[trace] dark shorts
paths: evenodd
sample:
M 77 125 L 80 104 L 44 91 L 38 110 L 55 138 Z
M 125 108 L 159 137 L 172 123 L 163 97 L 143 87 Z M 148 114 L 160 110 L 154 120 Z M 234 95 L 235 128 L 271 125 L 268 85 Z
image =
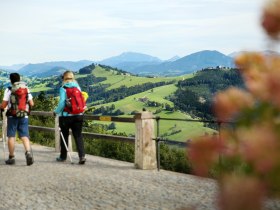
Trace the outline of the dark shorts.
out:
M 23 117 L 23 118 L 12 117 L 8 117 L 7 120 L 7 137 L 15 137 L 16 133 L 17 130 L 20 138 L 23 137 L 29 137 L 28 119 L 28 118 Z

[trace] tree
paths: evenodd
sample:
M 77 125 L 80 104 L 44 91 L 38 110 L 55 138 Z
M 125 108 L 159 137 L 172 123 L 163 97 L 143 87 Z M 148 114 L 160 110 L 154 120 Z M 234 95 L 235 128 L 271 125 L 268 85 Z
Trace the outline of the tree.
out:
M 109 130 L 115 130 L 116 129 L 116 125 L 115 122 L 113 122 L 109 124 L 108 129 Z
M 55 98 L 51 96 L 52 97 L 47 97 L 46 93 L 43 91 L 41 91 L 38 96 L 34 97 L 34 105 L 33 110 L 44 111 L 53 111 L 56 106 L 58 102 L 58 99 Z

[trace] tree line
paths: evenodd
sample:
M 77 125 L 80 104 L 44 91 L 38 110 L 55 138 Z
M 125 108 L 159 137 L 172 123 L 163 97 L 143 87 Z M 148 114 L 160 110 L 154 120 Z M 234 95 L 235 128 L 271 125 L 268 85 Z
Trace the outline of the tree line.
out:
M 231 86 L 245 88 L 243 80 L 239 72 L 239 70 L 234 68 L 230 69 L 204 69 L 196 73 L 194 77 L 189 79 L 178 82 L 177 86 L 178 88 L 174 94 L 170 99 L 174 103 L 175 109 L 177 109 L 188 113 L 194 117 L 198 117 L 202 119 L 209 120 L 213 120 L 214 118 L 212 107 L 213 97 L 216 92 L 223 90 Z

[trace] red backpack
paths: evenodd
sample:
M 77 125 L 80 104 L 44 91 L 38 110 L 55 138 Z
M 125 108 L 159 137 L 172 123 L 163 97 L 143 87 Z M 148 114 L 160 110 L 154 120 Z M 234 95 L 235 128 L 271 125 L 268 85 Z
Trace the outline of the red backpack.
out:
M 28 102 L 28 89 L 24 82 L 16 82 L 11 86 L 13 87 L 9 87 L 9 90 L 11 90 L 10 102 L 11 106 L 8 111 L 7 114 L 8 116 L 23 117 L 29 115 L 30 111 L 29 105 Z
M 86 107 L 86 104 L 83 96 L 80 89 L 76 87 L 64 87 L 66 91 L 66 97 L 67 95 L 66 102 L 66 107 L 65 105 L 64 111 L 69 113 L 70 114 L 79 114 L 84 112 Z

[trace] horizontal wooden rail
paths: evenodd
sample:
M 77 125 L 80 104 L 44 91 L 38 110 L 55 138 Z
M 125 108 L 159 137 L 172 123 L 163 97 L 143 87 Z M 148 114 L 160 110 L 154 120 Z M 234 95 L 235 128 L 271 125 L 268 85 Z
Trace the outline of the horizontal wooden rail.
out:
M 55 128 L 49 127 L 44 127 L 32 125 L 29 125 L 29 128 L 32 130 L 42 131 L 47 132 L 51 132 L 49 131 L 54 132 L 55 130 Z
M 106 121 L 121 122 L 135 123 L 135 119 L 133 118 L 116 117 L 112 116 L 102 116 L 90 115 L 86 115 L 85 113 L 84 118 L 86 120 L 91 120 Z
M 135 142 L 135 137 L 130 137 L 120 136 L 112 135 L 104 134 L 94 133 L 82 132 L 83 136 L 87 137 L 100 138 L 108 140 L 115 140 L 119 141 L 126 142 L 134 144 Z
M 84 114 L 84 119 L 87 120 L 107 121 L 110 122 L 110 121 L 115 122 L 122 122 L 135 123 L 135 119 L 133 118 L 118 117 L 112 116 L 104 116 L 90 115 Z M 31 111 L 30 115 L 35 116 L 54 116 L 53 112 L 35 111 Z
M 189 119 L 173 118 L 167 118 L 156 116 L 158 117 L 154 117 L 153 119 L 158 121 L 159 120 L 165 120 L 169 121 L 167 120 L 174 121 L 179 121 L 194 122 L 212 123 L 222 124 L 223 123 L 227 124 L 234 123 L 233 121 L 227 121 L 211 120 L 195 119 Z
M 164 138 L 158 137 L 156 138 L 154 138 L 152 139 L 158 142 L 161 142 L 168 145 L 172 145 L 180 147 L 187 147 L 189 144 L 189 142 L 181 142 L 172 140 L 168 140 Z
M 124 142 L 133 143 L 134 145 L 135 139 L 134 137 L 117 136 L 115 135 L 102 134 L 96 133 L 82 132 L 82 134 L 84 137 L 99 138 L 105 139 L 108 140 L 115 140 Z M 43 127 L 39 126 L 29 125 L 30 130 L 34 130 L 46 132 L 55 132 L 55 128 L 47 127 Z M 71 131 L 70 132 L 71 134 Z
M 30 115 L 39 116 L 53 116 L 54 118 L 54 116 L 53 112 L 38 111 L 32 111 L 31 110 Z

